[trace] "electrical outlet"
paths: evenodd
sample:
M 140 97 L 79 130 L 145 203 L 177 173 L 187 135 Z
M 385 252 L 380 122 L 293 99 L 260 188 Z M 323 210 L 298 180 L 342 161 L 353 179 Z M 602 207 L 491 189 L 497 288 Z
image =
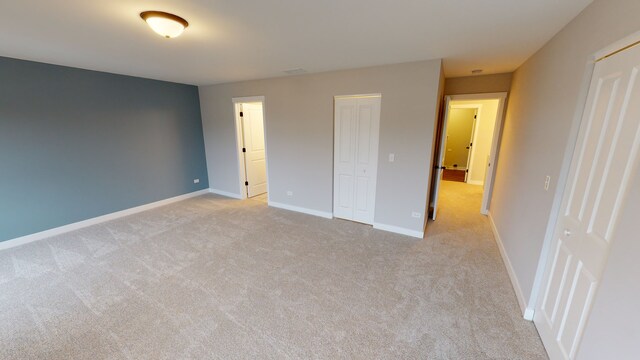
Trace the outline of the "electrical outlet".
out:
M 548 191 L 550 184 L 551 178 L 548 174 L 545 179 L 544 188 L 545 191 Z
M 412 212 L 412 217 L 415 218 L 421 218 L 421 213 L 417 212 Z
M 194 185 L 195 184 L 197 184 L 201 181 L 200 180 L 196 178 L 196 179 L 193 180 Z
M 395 160 L 395 155 L 394 153 L 390 153 L 388 157 L 388 161 L 390 162 L 394 162 Z
M 286 192 L 287 196 L 291 197 L 292 195 L 293 197 L 293 192 L 292 191 L 288 191 Z

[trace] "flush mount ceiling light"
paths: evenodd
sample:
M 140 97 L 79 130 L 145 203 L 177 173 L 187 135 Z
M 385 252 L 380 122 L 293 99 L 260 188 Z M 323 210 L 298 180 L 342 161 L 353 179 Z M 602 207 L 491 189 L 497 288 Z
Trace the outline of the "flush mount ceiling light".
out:
M 166 38 L 173 38 L 179 36 L 188 26 L 188 22 L 184 19 L 176 15 L 159 11 L 147 11 L 140 13 L 140 17 L 150 26 L 153 31 Z

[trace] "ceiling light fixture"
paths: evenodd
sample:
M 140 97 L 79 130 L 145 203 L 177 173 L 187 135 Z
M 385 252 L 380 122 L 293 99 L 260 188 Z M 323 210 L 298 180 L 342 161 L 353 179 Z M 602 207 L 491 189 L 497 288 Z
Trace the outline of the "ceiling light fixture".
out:
M 176 15 L 160 11 L 147 11 L 140 13 L 140 17 L 150 26 L 153 31 L 166 38 L 173 38 L 179 36 L 188 26 L 188 22 L 184 19 Z

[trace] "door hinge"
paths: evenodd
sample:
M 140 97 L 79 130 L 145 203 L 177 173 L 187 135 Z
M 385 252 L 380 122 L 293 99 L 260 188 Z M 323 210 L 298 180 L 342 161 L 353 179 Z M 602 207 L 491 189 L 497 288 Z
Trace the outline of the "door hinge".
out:
M 245 181 L 245 186 L 248 186 L 249 185 L 248 181 Z
M 242 117 L 243 117 L 243 112 L 241 111 L 239 116 Z
M 246 148 L 243 147 L 242 150 L 243 153 L 246 153 Z

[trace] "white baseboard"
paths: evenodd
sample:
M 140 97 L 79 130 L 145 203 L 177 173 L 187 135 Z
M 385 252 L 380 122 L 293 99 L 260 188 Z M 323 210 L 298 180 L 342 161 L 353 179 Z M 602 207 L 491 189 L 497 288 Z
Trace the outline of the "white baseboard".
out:
M 424 231 L 420 231 L 412 230 L 396 226 L 378 223 L 373 224 L 374 229 L 376 229 L 391 232 L 409 236 L 417 238 L 424 238 Z
M 209 193 L 209 189 L 205 189 L 194 192 L 166 199 L 143 205 L 111 213 L 92 218 L 69 224 L 32 234 L 0 242 L 0 250 L 2 250 L 18 246 L 47 238 L 101 223 L 134 214 L 194 197 Z
M 333 214 L 331 212 L 327 212 L 316 210 L 305 208 L 295 206 L 276 202 L 269 201 L 267 206 L 288 210 L 307 214 L 321 217 L 331 219 L 333 218 Z
M 525 320 L 532 321 L 533 321 L 535 312 L 533 308 L 527 307 L 524 311 L 524 312 L 523 316 Z
M 211 188 L 208 190 L 211 194 L 212 193 L 228 197 L 236 199 L 242 199 L 242 197 L 240 194 L 224 191 L 216 189 Z
M 516 276 L 515 272 L 507 254 L 500 236 L 491 214 L 489 211 L 488 215 L 489 221 L 498 247 L 509 276 L 520 307 L 525 320 L 533 321 L 534 309 L 527 306 L 523 293 L 518 280 Z
M 484 185 L 484 182 L 483 181 L 473 180 L 467 180 L 467 183 L 473 185 Z

